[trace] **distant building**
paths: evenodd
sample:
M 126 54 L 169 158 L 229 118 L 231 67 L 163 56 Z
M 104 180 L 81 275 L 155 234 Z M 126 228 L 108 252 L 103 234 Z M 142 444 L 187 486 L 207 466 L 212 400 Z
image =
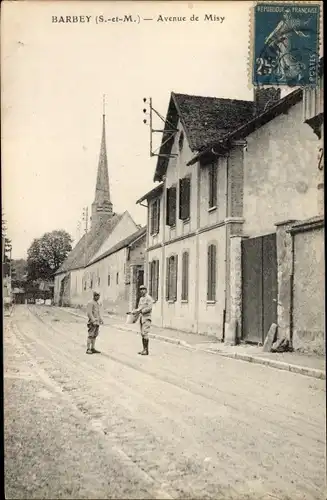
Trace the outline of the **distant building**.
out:
M 95 196 L 92 206 L 91 217 L 91 228 L 77 243 L 55 275 L 54 301 L 56 305 L 69 306 L 84 306 L 92 295 L 92 289 L 97 286 L 98 282 L 102 283 L 102 289 L 105 293 L 104 283 L 108 283 L 108 274 L 114 272 L 102 265 L 100 274 L 95 279 L 90 271 L 90 264 L 95 261 L 101 262 L 102 256 L 121 244 L 129 237 L 138 233 L 139 227 L 127 211 L 121 214 L 117 214 L 113 210 L 110 193 L 105 132 L 105 115 L 103 114 L 102 136 L 96 183 Z M 119 301 L 121 296 L 121 291 L 116 289 L 117 296 L 113 296 L 110 291 L 110 301 L 106 304 Z M 125 277 L 121 274 L 121 278 L 125 283 Z M 138 264 L 143 268 L 143 261 Z

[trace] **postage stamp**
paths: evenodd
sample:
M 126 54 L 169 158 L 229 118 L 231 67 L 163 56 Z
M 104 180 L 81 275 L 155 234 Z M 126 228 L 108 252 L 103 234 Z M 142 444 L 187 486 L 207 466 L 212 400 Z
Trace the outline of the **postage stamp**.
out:
M 254 26 L 252 27 L 253 45 L 251 57 L 252 82 L 254 86 L 268 85 L 289 86 L 316 86 L 318 78 L 319 52 L 320 4 L 315 3 L 289 2 L 279 3 L 275 2 L 260 2 L 255 5 L 252 18 Z

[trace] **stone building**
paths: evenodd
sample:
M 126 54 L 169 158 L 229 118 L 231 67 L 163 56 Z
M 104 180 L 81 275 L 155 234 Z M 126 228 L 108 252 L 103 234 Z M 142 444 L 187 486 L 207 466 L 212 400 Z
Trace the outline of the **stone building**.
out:
M 123 315 L 135 308 L 139 297 L 139 288 L 143 283 L 146 228 L 144 227 L 138 230 L 103 253 L 99 256 L 92 259 L 85 269 L 84 280 L 84 285 L 85 295 L 88 296 L 88 291 L 94 286 L 100 291 L 101 297 L 101 302 L 105 310 L 115 314 Z
M 146 279 L 155 302 L 152 321 L 157 325 L 206 334 L 213 334 L 222 340 L 233 342 L 241 340 L 262 343 L 271 324 L 278 321 L 278 284 L 276 224 L 290 219 L 301 220 L 316 216 L 318 171 L 315 160 L 319 147 L 313 133 L 303 120 L 303 92 L 297 89 L 281 99 L 278 89 L 263 89 L 255 92 L 254 101 L 245 101 L 185 95 L 172 93 L 167 113 L 166 128 L 175 129 L 174 134 L 164 133 L 154 177 L 159 184 L 151 191 L 140 198 L 137 203 L 148 202 Z
M 108 269 L 108 256 L 117 254 L 116 248 L 119 247 L 125 251 L 130 245 L 133 250 L 133 238 L 140 234 L 140 227 L 135 222 L 127 211 L 121 214 L 114 213 L 112 201 L 111 203 L 108 169 L 105 124 L 105 116 L 103 113 L 102 135 L 99 160 L 97 172 L 95 195 L 91 212 L 91 228 L 77 243 L 55 275 L 54 300 L 55 304 L 65 306 L 82 306 L 86 304 L 92 295 L 92 289 L 98 285 L 93 275 L 93 263 L 102 261 L 105 254 L 106 265 L 101 265 L 97 271 L 101 273 L 95 277 L 102 282 L 101 286 L 105 297 L 109 294 L 110 298 L 105 304 L 109 307 L 120 300 L 122 293 L 121 288 L 111 288 L 110 293 L 104 288 L 110 274 L 117 271 Z M 137 263 L 139 271 L 144 268 L 142 259 L 138 258 Z M 128 295 L 130 286 L 122 294 L 129 299 Z M 111 256 L 109 265 L 115 265 Z M 122 282 L 125 288 L 125 278 L 122 278 Z M 132 237 L 131 242 L 127 239 Z

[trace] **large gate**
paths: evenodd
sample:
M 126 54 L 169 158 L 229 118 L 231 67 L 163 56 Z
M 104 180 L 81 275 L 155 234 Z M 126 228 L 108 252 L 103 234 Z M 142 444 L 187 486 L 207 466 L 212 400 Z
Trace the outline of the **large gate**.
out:
M 276 239 L 276 233 L 267 235 L 243 240 L 242 243 L 242 339 L 248 342 L 263 343 L 270 327 L 272 323 L 277 323 L 277 262 Z

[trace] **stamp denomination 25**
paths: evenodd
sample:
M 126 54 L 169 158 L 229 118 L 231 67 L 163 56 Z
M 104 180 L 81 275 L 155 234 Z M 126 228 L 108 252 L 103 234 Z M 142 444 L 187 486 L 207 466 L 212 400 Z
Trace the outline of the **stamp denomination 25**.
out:
M 252 55 L 252 85 L 315 86 L 317 82 L 319 59 L 319 39 L 320 5 L 312 3 L 292 2 L 277 3 L 273 2 L 262 2 L 254 5 L 254 43 Z

